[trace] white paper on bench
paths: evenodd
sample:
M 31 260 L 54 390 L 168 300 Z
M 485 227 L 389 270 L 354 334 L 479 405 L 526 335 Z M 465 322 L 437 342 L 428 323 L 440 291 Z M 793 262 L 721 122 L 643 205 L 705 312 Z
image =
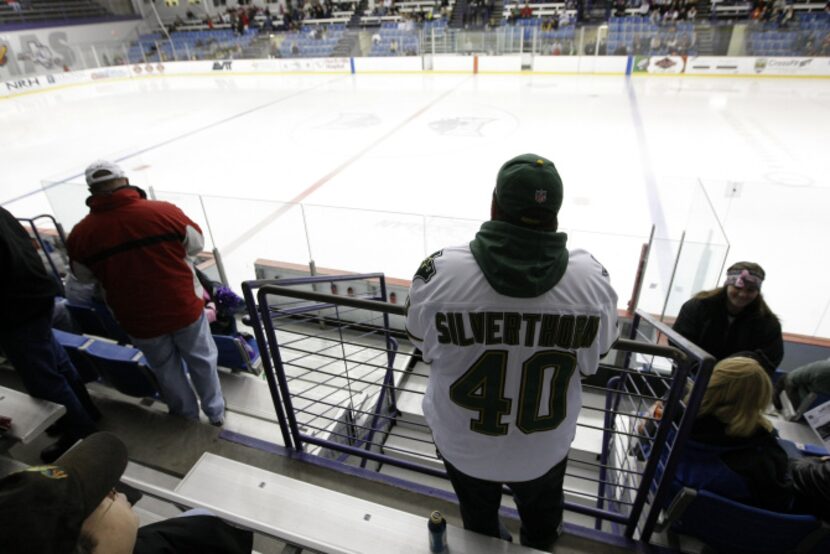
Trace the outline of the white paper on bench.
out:
M 427 513 L 421 517 L 260 469 L 209 453 L 205 453 L 178 486 L 175 492 L 202 505 L 238 515 L 256 524 L 254 528 L 272 535 L 290 543 L 328 553 L 385 554 L 428 553 Z M 452 554 L 512 553 L 519 554 L 539 553 L 539 551 L 474 533 L 448 525 L 448 543 Z M 359 479 L 344 474 L 343 479 Z

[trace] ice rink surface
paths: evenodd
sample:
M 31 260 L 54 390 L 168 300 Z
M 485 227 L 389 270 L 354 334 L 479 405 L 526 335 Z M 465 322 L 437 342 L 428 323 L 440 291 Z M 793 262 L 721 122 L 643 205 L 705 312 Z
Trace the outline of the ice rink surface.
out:
M 668 294 L 670 315 L 696 290 L 718 285 L 722 261 L 756 260 L 768 271 L 763 293 L 788 332 L 830 337 L 830 249 L 826 246 L 830 233 L 830 80 L 518 75 L 402 74 L 398 75 L 269 75 L 163 77 L 96 83 L 0 100 L 0 125 L 4 139 L 0 159 L 0 203 L 19 217 L 51 212 L 70 226 L 85 213 L 82 169 L 95 158 L 118 160 L 136 185 L 155 190 L 158 197 L 174 201 L 209 231 L 209 244 L 222 250 L 233 282 L 253 276 L 252 262 L 260 257 L 335 268 L 350 271 L 382 271 L 391 277 L 409 278 L 423 256 L 445 245 L 468 241 L 489 212 L 490 196 L 500 164 L 518 153 L 535 152 L 556 163 L 566 188 L 559 226 L 570 234 L 569 247 L 586 247 L 608 267 L 624 308 L 631 292 L 641 246 L 655 224 L 656 239 L 641 306 L 659 313 Z M 683 232 L 687 235 L 672 290 L 667 289 Z

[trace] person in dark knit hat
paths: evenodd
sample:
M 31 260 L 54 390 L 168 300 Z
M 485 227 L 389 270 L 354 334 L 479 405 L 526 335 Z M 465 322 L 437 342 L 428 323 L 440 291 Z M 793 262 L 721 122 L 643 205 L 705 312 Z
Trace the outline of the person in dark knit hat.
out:
M 464 528 L 490 536 L 509 538 L 498 517 L 503 484 L 511 488 L 520 515 L 521 544 L 548 551 L 561 532 L 564 473 L 581 403 L 581 377 L 595 374 L 599 359 L 617 339 L 617 297 L 605 268 L 584 250 L 566 250 L 567 235 L 558 231 L 558 213 L 563 201 L 562 179 L 552 161 L 532 153 L 507 160 L 498 173 L 491 203 L 491 220 L 484 223 L 471 243 L 445 248 L 424 260 L 412 280 L 406 318 L 406 330 L 432 368 L 422 408 L 459 501 Z
M 0 551 L 4 554 L 138 554 L 181 552 L 225 554 L 251 553 L 252 533 L 232 527 L 212 515 L 198 515 L 172 518 L 139 528 L 139 519 L 124 494 L 115 490 L 121 487 L 119 481 L 127 465 L 127 451 L 125 445 L 113 434 L 103 432 L 92 434 L 55 461 L 54 465 L 33 467 L 13 473 L 0 480 Z
M 765 272 L 761 266 L 752 262 L 738 262 L 729 267 L 724 285 L 715 289 L 698 293 L 683 305 L 673 326 L 674 330 L 713 356 L 718 362 L 736 353 L 750 351 L 752 357 L 758 360 L 771 377 L 784 356 L 783 337 L 779 320 L 766 303 L 761 292 L 761 286 L 765 278 Z

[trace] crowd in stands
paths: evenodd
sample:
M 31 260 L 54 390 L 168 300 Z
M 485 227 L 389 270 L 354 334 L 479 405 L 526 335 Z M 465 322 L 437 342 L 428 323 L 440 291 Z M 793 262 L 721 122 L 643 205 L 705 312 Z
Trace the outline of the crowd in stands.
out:
M 650 22 L 655 25 L 664 24 L 669 24 L 680 21 L 694 21 L 697 17 L 697 0 L 671 0 L 670 2 L 655 0 L 650 2 L 649 0 L 643 0 L 637 8 L 637 15 L 644 17 L 648 17 Z M 613 15 L 617 17 L 625 17 L 630 6 L 625 0 L 615 0 L 613 11 Z
M 188 10 L 184 19 L 178 15 L 168 27 L 168 31 L 172 33 L 182 30 L 201 27 L 208 30 L 219 28 L 231 28 L 236 35 L 243 35 L 252 29 L 258 29 L 264 31 L 273 30 L 274 26 L 273 16 L 267 6 L 263 8 L 252 4 L 228 9 L 215 15 L 207 15 L 203 17 L 197 17 L 192 10 Z
M 540 53 L 554 55 L 697 55 L 701 53 L 696 28 L 701 19 L 698 15 L 699 5 L 714 10 L 719 3 L 701 5 L 698 0 L 618 0 L 608 10 L 608 35 L 600 36 L 598 44 L 588 37 L 583 52 L 578 52 L 573 30 L 583 16 L 580 3 L 570 0 L 554 8 L 544 3 L 528 1 L 502 4 L 497 0 L 471 0 L 459 17 L 465 29 L 488 29 L 494 26 L 505 25 L 522 28 L 526 44 L 533 43 Z M 130 51 L 130 61 L 182 59 L 181 50 L 186 50 L 189 59 L 244 57 L 252 40 L 260 32 L 288 31 L 284 41 L 275 40 L 267 54 L 273 57 L 321 57 L 334 55 L 336 45 L 330 41 L 341 37 L 357 7 L 353 0 L 290 0 L 272 13 L 269 8 L 250 4 L 228 9 L 220 15 L 200 19 L 189 10 L 186 20 L 178 19 L 171 25 L 172 46 L 162 36 L 142 38 L 142 49 Z M 809 13 L 795 12 L 793 4 L 780 0 L 755 0 L 748 15 L 758 23 L 750 27 L 747 50 L 750 55 L 773 56 L 800 55 L 807 56 L 830 55 L 830 7 Z M 455 6 L 443 0 L 430 4 L 402 5 L 394 0 L 382 0 L 375 3 L 371 12 L 363 15 L 361 25 L 370 29 L 376 24 L 381 28 L 371 34 L 369 55 L 418 55 L 420 51 L 420 31 L 444 33 Z M 222 35 L 223 30 L 233 35 Z
M 0 0 L 0 24 L 9 23 L 18 24 L 24 22 L 43 22 L 48 21 L 61 22 L 74 19 L 86 19 L 111 18 L 112 14 L 103 4 L 90 0 Z
M 790 5 L 783 11 L 777 12 L 773 10 L 771 17 L 766 21 L 762 18 L 756 21 L 750 32 L 748 50 L 750 54 L 768 56 L 830 56 L 830 2 L 827 7 L 823 12 L 801 13 L 796 13 L 794 17 L 790 14 Z
M 402 11 L 400 6 L 393 0 L 379 0 L 367 14 L 371 17 L 404 16 L 408 15 L 417 23 L 422 23 L 442 18 L 448 18 L 451 12 L 451 10 L 448 0 L 441 0 L 436 3 L 434 7 L 428 9 L 427 4 L 421 4 L 412 9 L 406 11 Z
M 300 30 L 304 20 L 332 19 L 338 7 L 353 12 L 357 4 L 352 0 L 343 1 L 327 0 L 287 0 L 287 2 L 278 4 L 276 13 L 272 12 L 269 6 L 258 6 L 252 3 L 229 8 L 215 15 L 196 16 L 192 10 L 188 10 L 184 19 L 179 16 L 171 23 L 168 30 L 173 32 L 197 26 L 202 26 L 207 29 L 230 28 L 238 35 L 243 35 L 252 30 L 269 33 L 273 31 Z

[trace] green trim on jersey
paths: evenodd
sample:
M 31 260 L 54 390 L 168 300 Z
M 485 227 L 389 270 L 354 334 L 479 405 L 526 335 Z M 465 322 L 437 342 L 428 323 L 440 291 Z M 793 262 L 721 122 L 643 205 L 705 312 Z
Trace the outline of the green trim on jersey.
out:
M 488 221 L 482 225 L 474 240 L 470 242 L 471 252 L 490 285 L 499 293 L 510 297 L 529 298 L 539 296 L 554 287 L 565 273 L 570 258 L 566 247 L 567 235 L 563 233 L 534 230 L 499 221 Z

